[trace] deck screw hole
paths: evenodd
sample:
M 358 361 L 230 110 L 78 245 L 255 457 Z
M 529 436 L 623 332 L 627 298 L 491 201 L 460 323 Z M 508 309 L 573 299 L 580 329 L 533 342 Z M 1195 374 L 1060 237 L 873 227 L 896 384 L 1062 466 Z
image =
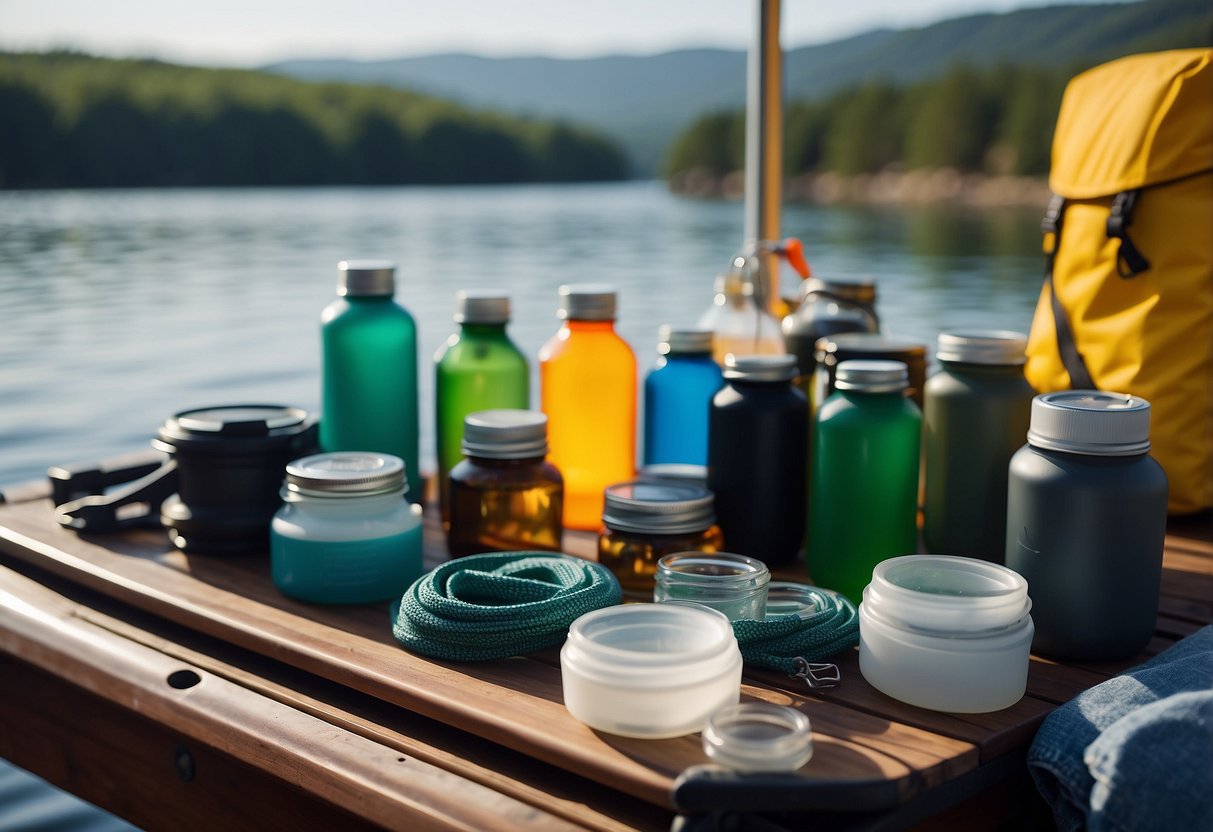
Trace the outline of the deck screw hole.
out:
M 191 670 L 181 670 L 171 673 L 167 678 L 168 684 L 175 689 L 182 690 L 187 689 L 196 685 L 202 680 L 199 674 Z

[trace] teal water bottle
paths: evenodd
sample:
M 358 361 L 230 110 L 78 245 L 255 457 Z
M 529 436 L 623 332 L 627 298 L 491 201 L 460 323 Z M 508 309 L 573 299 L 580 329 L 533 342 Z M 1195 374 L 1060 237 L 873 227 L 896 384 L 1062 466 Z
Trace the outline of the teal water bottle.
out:
M 721 368 L 712 357 L 713 334 L 710 330 L 677 329 L 664 324 L 659 330 L 658 359 L 646 376 L 644 384 L 644 465 L 679 464 L 706 466 L 708 459 L 708 421 L 712 398 L 724 384 Z
M 816 585 L 840 591 L 857 604 L 876 564 L 890 557 L 912 554 L 917 550 L 917 504 L 922 413 L 907 395 L 908 371 L 904 362 L 877 360 L 850 360 L 837 364 L 834 393 L 821 405 L 814 424 L 807 545 L 808 572 Z
M 322 411 L 319 440 L 324 451 L 375 451 L 399 457 L 404 460 L 408 484 L 407 497 L 420 503 L 423 488 L 418 466 L 419 425 L 418 421 L 417 332 L 413 316 L 394 301 L 395 266 L 387 261 L 343 261 L 339 263 L 338 297 L 322 312 Z
M 461 327 L 436 353 L 436 438 L 441 502 L 444 522 L 449 515 L 449 472 L 465 457 L 461 449 L 465 417 L 474 412 L 498 409 L 528 410 L 529 404 L 529 367 L 525 357 L 507 335 L 506 328 L 510 315 L 510 300 L 507 294 L 486 290 L 462 290 L 457 292 L 454 319 Z

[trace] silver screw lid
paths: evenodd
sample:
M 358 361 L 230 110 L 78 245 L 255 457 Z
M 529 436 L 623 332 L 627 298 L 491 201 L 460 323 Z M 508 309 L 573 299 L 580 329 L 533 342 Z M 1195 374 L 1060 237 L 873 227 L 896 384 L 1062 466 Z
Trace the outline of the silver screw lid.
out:
M 371 296 L 392 296 L 395 290 L 395 266 L 392 262 L 384 260 L 343 260 L 338 263 L 338 282 L 337 291 L 340 296 L 364 297 Z
M 870 393 L 902 391 L 908 387 L 908 368 L 904 361 L 853 359 L 838 363 L 836 368 L 835 389 Z
M 1043 449 L 1098 456 L 1124 456 L 1141 454 L 1150 450 L 1149 427 L 1150 405 L 1148 401 L 1132 395 L 1090 390 L 1072 390 L 1038 395 L 1033 400 L 1027 441 L 1032 445 Z
M 464 455 L 492 459 L 527 459 L 545 456 L 548 450 L 547 437 L 547 416 L 542 412 L 517 409 L 495 409 L 475 412 L 465 416 L 464 431 L 461 447 Z
M 872 280 L 845 281 L 812 277 L 803 283 L 801 294 L 803 299 L 807 299 L 812 295 L 819 292 L 827 292 L 843 300 L 865 304 L 872 304 L 876 299 L 876 283 Z
M 332 452 L 308 456 L 293 461 L 286 466 L 286 487 L 289 492 L 318 496 L 366 496 L 391 492 L 401 489 L 407 490 L 404 460 L 392 455 L 368 452 Z
M 1026 361 L 1027 335 L 1013 331 L 997 330 L 967 332 L 941 333 L 938 337 L 936 357 L 939 361 L 988 365 L 1023 365 Z
M 658 331 L 658 352 L 663 355 L 672 354 L 711 354 L 713 346 L 714 334 L 712 330 L 693 328 L 675 328 L 668 325 L 661 325 Z
M 605 488 L 603 522 L 609 529 L 637 533 L 678 534 L 704 531 L 715 523 L 714 496 L 708 489 L 692 485 L 667 481 L 636 480 L 612 485 Z
M 606 284 L 576 284 L 560 286 L 558 292 L 558 316 L 561 320 L 614 321 L 616 314 L 616 288 Z
M 457 290 L 454 318 L 456 323 L 481 324 L 500 324 L 508 322 L 510 318 L 510 295 L 498 291 L 485 289 Z
M 735 356 L 730 354 L 726 356 L 723 375 L 726 380 L 763 381 L 775 382 L 791 380 L 799 374 L 796 361 L 796 356 L 788 354 L 782 355 L 761 355 Z

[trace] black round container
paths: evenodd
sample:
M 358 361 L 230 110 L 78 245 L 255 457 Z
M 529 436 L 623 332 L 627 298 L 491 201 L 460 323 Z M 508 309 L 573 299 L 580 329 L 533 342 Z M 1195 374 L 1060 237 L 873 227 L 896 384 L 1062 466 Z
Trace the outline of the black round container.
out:
M 166 420 L 152 446 L 172 454 L 177 466 L 178 492 L 161 505 L 161 520 L 175 546 L 186 551 L 221 554 L 268 550 L 269 525 L 281 501 L 279 494 L 288 462 L 317 450 L 316 422 L 304 409 L 275 405 L 233 405 L 183 411 Z
M 835 369 L 842 361 L 857 359 L 868 359 L 901 361 L 907 365 L 909 377 L 909 386 L 906 394 L 913 399 L 920 409 L 924 406 L 924 391 L 927 365 L 926 346 L 920 342 L 880 334 L 851 332 L 823 337 L 817 341 L 815 378 L 812 387 L 811 405 L 814 413 L 834 391 Z

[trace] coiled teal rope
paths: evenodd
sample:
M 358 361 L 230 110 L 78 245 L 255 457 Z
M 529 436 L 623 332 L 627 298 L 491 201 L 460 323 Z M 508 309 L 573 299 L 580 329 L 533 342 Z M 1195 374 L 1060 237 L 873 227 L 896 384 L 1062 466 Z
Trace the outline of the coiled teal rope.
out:
M 622 589 L 609 570 L 595 563 L 565 555 L 546 552 L 507 552 L 475 555 L 448 561 L 416 581 L 406 592 L 394 617 L 393 635 L 406 649 L 434 658 L 459 661 L 482 661 L 519 655 L 563 642 L 573 621 L 586 612 L 620 603 Z
M 740 620 L 733 622 L 733 630 L 745 663 L 794 675 L 800 670 L 799 659 L 809 663 L 820 662 L 858 644 L 859 636 L 858 614 L 855 606 L 849 599 L 834 591 L 805 586 L 804 595 L 813 601 L 813 608 L 800 614 L 791 613 L 762 620 Z

